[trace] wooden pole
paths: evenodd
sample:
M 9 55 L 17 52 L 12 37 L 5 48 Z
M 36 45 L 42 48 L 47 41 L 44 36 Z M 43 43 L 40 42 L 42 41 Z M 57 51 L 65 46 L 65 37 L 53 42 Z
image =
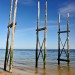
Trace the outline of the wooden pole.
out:
M 69 39 L 70 33 L 69 35 L 70 31 L 69 33 L 70 28 L 69 30 L 69 23 L 70 25 L 69 21 L 70 17 L 69 18 L 69 14 L 68 12 L 68 16 L 67 19 L 68 17 L 67 24 L 67 51 L 68 55 L 67 60 L 69 60 L 68 63 L 69 65 L 70 57 L 69 59 L 70 55 L 69 57 L 70 51 L 68 50 L 70 50 L 69 46 L 70 47 Z
M 8 27 L 7 39 L 6 46 L 6 50 L 5 57 L 4 66 L 4 70 L 6 70 L 6 68 L 8 61 L 8 53 L 9 41 L 10 31 L 10 27 Z M 12 16 L 12 12 L 13 0 L 11 0 L 10 9 L 9 22 L 9 24 L 11 24 Z
M 37 24 L 37 26 L 36 37 L 37 35 L 36 39 L 37 37 L 36 44 L 36 64 L 35 66 L 37 69 L 38 65 L 38 46 L 39 36 L 38 38 L 39 35 L 38 30 L 40 22 L 40 1 L 38 1 L 38 17 L 37 21 L 38 19 Z
M 13 59 L 13 54 L 14 42 L 14 36 L 15 28 L 16 18 L 17 6 L 18 0 L 15 0 L 14 13 L 13 23 L 12 30 L 12 35 L 11 42 L 10 55 L 10 60 L 9 71 L 12 72 Z
M 59 13 L 58 20 L 58 66 L 60 63 L 60 15 Z
M 6 70 L 6 69 L 8 62 L 8 51 L 9 39 L 10 32 L 10 28 L 8 28 L 7 40 L 6 45 L 6 51 L 5 56 L 4 67 L 5 72 Z
M 46 28 L 44 31 L 44 68 L 46 68 L 46 40 L 47 34 L 46 36 L 47 32 L 47 30 Z M 46 0 L 45 7 L 45 27 L 47 28 L 47 2 Z

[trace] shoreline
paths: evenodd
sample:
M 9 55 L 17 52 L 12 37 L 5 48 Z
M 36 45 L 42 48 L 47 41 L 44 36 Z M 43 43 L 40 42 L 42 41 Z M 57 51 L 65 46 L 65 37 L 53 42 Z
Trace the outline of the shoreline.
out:
M 59 65 L 61 66 L 55 65 L 51 65 L 51 68 L 45 68 L 47 69 L 39 68 L 37 69 L 33 67 L 34 68 L 30 67 L 25 67 L 13 66 L 13 70 L 12 73 L 9 73 L 8 67 L 6 72 L 5 70 L 4 72 L 3 67 L 3 65 L 0 65 L 0 75 L 75 75 L 75 65 L 74 67 L 70 66 L 65 66 Z M 52 68 L 52 66 L 53 66 L 53 67 Z

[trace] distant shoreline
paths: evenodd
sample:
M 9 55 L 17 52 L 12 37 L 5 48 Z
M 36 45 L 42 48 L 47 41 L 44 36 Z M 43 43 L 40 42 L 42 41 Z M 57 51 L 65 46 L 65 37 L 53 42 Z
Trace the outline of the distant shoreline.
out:
M 13 49 L 16 50 L 37 50 L 35 49 Z M 48 50 L 59 50 L 57 49 L 45 49 Z M 75 49 L 69 49 L 71 50 L 75 50 Z M 1 50 L 6 50 L 4 49 L 0 49 Z

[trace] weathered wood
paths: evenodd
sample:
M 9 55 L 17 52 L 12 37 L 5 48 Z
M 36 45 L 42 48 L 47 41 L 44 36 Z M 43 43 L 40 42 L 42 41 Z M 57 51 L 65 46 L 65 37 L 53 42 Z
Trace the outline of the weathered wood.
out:
M 46 44 L 47 32 L 47 0 L 45 3 L 45 24 L 44 37 L 44 68 L 46 68 Z
M 46 27 L 42 27 L 44 28 L 39 28 L 35 30 L 38 31 L 46 30 Z
M 8 25 L 8 29 L 9 27 L 12 28 L 13 22 L 12 23 Z M 15 25 L 17 24 L 16 22 Z
M 39 28 L 40 22 L 40 0 L 38 2 L 38 19 L 37 23 L 36 36 L 36 63 L 35 67 L 38 68 L 38 62 L 40 54 L 42 55 L 43 62 L 43 66 L 45 69 L 46 65 L 46 39 L 47 29 L 46 25 L 47 27 L 47 2 L 46 0 L 45 9 L 45 26 L 43 28 Z M 40 45 L 39 36 L 39 31 L 44 31 L 44 39 L 42 43 L 42 45 Z M 42 51 L 43 47 L 44 45 L 44 52 Z M 40 50 L 38 54 L 38 47 L 39 49 L 40 47 L 39 51 Z
M 11 42 L 10 55 L 10 60 L 9 71 L 12 72 L 13 59 L 13 54 L 14 42 L 14 35 L 15 29 L 16 17 L 17 8 L 17 4 L 18 0 L 15 0 L 14 13 L 13 23 L 12 28 L 12 35 Z
M 61 31 L 57 33 L 66 33 L 71 31 L 69 30 L 65 31 Z
M 67 51 L 68 55 L 67 60 L 70 60 L 70 44 L 69 40 L 70 34 L 71 33 L 67 32 Z M 67 20 L 68 18 L 67 23 L 67 31 L 70 31 L 69 26 L 70 22 L 69 24 L 70 17 L 69 16 L 69 12 L 68 15 Z M 69 62 L 68 63 L 69 65 Z
M 64 59 L 56 59 L 58 60 L 68 62 L 70 62 L 70 60 Z
M 9 41 L 10 32 L 10 28 L 8 28 L 7 38 L 6 47 L 5 58 L 4 65 L 4 69 L 5 71 L 7 66 L 8 60 L 8 53 Z M 9 20 L 9 24 L 11 24 L 12 16 L 12 10 L 13 4 L 13 0 L 11 0 L 10 9 Z
M 7 39 L 6 46 L 6 51 L 5 56 L 4 67 L 5 72 L 6 70 L 6 69 L 8 62 L 8 51 L 9 41 L 10 29 L 9 27 L 8 29 Z
M 58 66 L 60 63 L 60 33 L 58 33 Z M 58 20 L 58 32 L 60 32 L 60 15 L 59 13 Z
M 38 65 L 38 36 L 35 38 L 37 38 L 36 43 L 36 61 L 34 62 L 36 62 L 35 66 L 37 69 Z M 36 35 L 38 35 L 38 32 L 36 32 Z
M 70 53 L 70 48 L 69 50 L 70 46 L 69 48 L 70 45 L 69 40 L 70 33 L 69 24 L 69 12 L 68 14 L 67 26 L 67 30 L 65 31 L 60 31 L 60 13 L 59 15 L 58 28 L 58 64 L 60 64 L 60 61 L 66 61 L 69 65 L 70 59 L 70 55 L 69 57 Z M 63 46 L 60 36 L 60 33 L 67 33 L 67 38 Z M 67 59 L 60 59 L 61 55 L 63 51 L 65 52 Z M 60 53 L 60 41 L 61 43 L 63 48 L 62 48 Z M 65 51 L 65 47 L 67 41 L 67 49 Z
M 38 38 L 39 34 L 38 31 L 36 31 L 36 62 L 35 67 L 38 68 L 38 46 L 39 36 Z M 37 23 L 37 29 L 38 30 L 40 23 L 40 1 L 38 1 L 38 10 Z
M 41 53 L 42 57 L 42 58 L 44 62 L 44 58 L 42 50 L 44 42 L 44 39 L 41 46 L 39 41 L 39 44 L 40 50 L 38 54 L 38 60 Z

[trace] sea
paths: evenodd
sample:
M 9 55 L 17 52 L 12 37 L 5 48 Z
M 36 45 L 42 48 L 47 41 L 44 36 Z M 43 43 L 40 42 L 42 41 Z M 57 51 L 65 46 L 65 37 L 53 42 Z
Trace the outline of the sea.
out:
M 35 49 L 15 49 L 13 55 L 13 66 L 26 67 L 35 67 L 35 53 L 36 55 L 35 51 L 36 53 Z M 46 52 L 46 67 L 48 68 L 52 66 L 50 65 L 57 65 L 58 63 L 58 59 L 57 61 L 58 55 L 58 50 L 56 49 L 47 49 Z M 73 66 L 75 65 L 75 50 L 73 49 L 71 49 L 70 52 L 70 65 Z M 4 64 L 5 54 L 5 49 L 0 49 L 0 64 Z M 41 53 L 39 59 L 38 64 L 39 68 L 42 68 L 43 66 L 43 61 Z M 61 58 L 66 59 L 66 57 L 65 52 L 62 52 Z M 63 65 L 68 64 L 66 62 L 62 61 L 61 64 Z M 8 62 L 8 64 L 9 64 L 9 63 Z

